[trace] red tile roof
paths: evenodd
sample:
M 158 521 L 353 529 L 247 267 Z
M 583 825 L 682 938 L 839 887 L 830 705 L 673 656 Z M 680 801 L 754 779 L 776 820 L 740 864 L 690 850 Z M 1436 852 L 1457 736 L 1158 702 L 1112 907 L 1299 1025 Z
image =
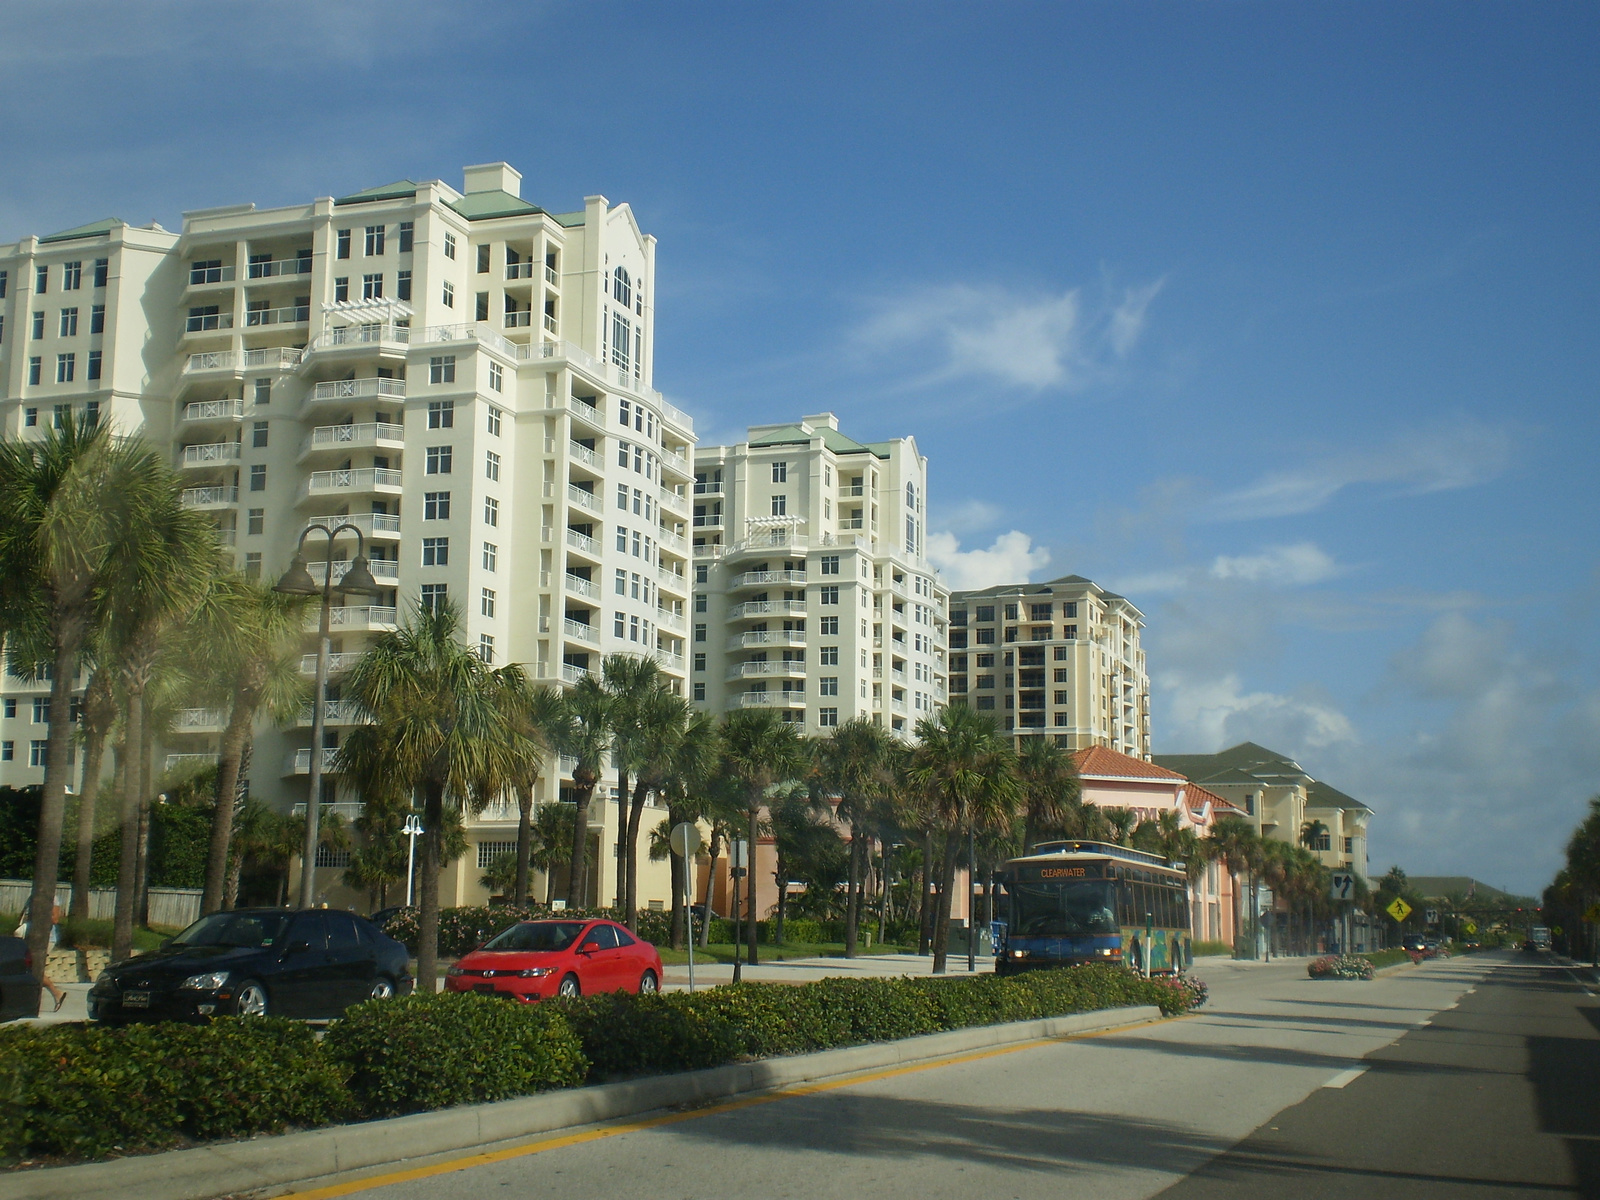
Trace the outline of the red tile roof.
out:
M 1143 760 L 1100 746 L 1096 746 L 1074 751 L 1073 756 L 1080 778 L 1134 778 L 1180 782 L 1186 780 L 1183 775 Z
M 1211 804 L 1214 816 L 1231 815 L 1235 814 L 1244 815 L 1244 810 L 1205 788 L 1191 782 L 1186 789 L 1186 799 L 1191 808 L 1197 811 L 1202 810 L 1207 800 Z

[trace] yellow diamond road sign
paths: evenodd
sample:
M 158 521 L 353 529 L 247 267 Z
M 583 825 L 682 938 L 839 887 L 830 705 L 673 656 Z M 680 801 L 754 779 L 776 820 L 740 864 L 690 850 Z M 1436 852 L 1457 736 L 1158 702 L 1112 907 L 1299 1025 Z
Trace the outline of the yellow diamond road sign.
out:
M 1473 922 L 1469 921 L 1464 923 L 1462 927 L 1465 932 L 1470 935 L 1477 933 L 1477 925 Z
M 1412 911 L 1411 907 L 1401 898 L 1397 897 L 1386 909 L 1390 916 L 1398 922 L 1402 923 Z

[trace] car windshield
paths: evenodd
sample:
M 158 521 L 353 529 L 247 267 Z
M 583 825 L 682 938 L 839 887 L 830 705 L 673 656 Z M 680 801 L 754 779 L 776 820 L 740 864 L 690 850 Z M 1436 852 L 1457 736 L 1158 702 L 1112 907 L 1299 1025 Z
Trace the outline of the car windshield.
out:
M 187 946 L 211 946 L 237 948 L 264 948 L 279 943 L 288 920 L 288 914 L 266 913 L 235 913 L 214 914 L 204 918 L 189 927 L 172 939 L 173 944 Z
M 1009 885 L 1012 901 L 1010 931 L 1014 934 L 1028 936 L 1077 936 L 1116 933 L 1117 925 L 1111 899 L 1111 884 L 1104 881 L 1075 881 L 1064 883 L 1020 883 Z
M 551 921 L 521 922 L 486 942 L 483 949 L 493 951 L 522 951 L 526 952 L 559 951 L 569 948 L 585 927 L 585 922 Z

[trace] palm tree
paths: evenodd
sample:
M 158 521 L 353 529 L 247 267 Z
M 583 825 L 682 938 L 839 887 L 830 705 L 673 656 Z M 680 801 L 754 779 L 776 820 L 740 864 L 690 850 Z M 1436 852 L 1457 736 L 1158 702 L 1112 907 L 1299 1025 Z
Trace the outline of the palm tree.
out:
M 660 792 L 680 743 L 689 731 L 694 714 L 690 704 L 658 682 L 651 685 L 633 704 L 631 722 L 640 736 L 634 791 L 623 831 L 625 841 L 623 903 L 624 920 L 630 929 L 635 928 L 638 905 L 638 842 L 645 801 L 650 792 Z
M 514 904 L 527 904 L 533 835 L 532 812 L 538 777 L 567 718 L 564 700 L 559 690 L 547 685 L 533 685 L 519 666 L 512 664 L 493 673 L 499 689 L 499 699 L 515 735 L 511 749 L 514 758 L 513 775 L 504 787 L 516 796 L 519 810 L 515 876 L 511 888 Z
M 460 614 L 451 602 L 419 606 L 402 628 L 379 636 L 353 667 L 346 681 L 345 693 L 373 722 L 349 733 L 337 755 L 341 770 L 357 776 L 368 775 L 399 792 L 421 791 L 425 801 L 419 874 L 418 989 L 430 993 L 436 990 L 439 877 L 447 834 L 447 815 L 458 828 L 461 809 L 473 803 L 480 780 L 509 778 L 515 767 L 514 742 L 517 735 L 507 719 L 491 669 L 476 652 L 460 643 Z
M 946 971 L 948 932 L 957 856 L 962 834 L 972 832 L 977 826 L 1010 827 L 1021 792 L 1015 773 L 1015 754 L 1009 738 L 1002 735 L 992 719 L 964 705 L 954 705 L 919 720 L 915 728 L 918 740 L 910 773 L 911 782 L 926 792 L 933 803 L 945 838 L 938 908 L 932 940 L 934 974 Z
M 1260 839 L 1253 825 L 1243 817 L 1226 816 L 1218 818 L 1213 824 L 1208 839 L 1212 845 L 1212 853 L 1216 860 L 1224 864 L 1232 877 L 1235 906 L 1235 949 L 1237 954 L 1246 935 L 1245 926 L 1244 893 L 1240 886 L 1247 869 L 1258 860 Z M 1251 941 L 1251 957 L 1254 957 L 1254 941 Z M 1253 937 L 1254 917 L 1250 922 Z
M 591 858 L 588 843 L 588 811 L 604 757 L 609 747 L 611 698 L 600 683 L 587 674 L 566 694 L 563 717 L 553 730 L 558 751 L 577 760 L 572 773 L 575 807 L 573 838 L 569 858 L 568 907 L 580 908 L 587 904 L 588 866 Z
M 1018 758 L 1017 768 L 1025 805 L 1022 854 L 1029 854 L 1042 831 L 1065 831 L 1081 794 L 1081 787 L 1072 757 L 1045 737 L 1027 738 Z
M 700 813 L 690 797 L 704 794 L 717 762 L 719 750 L 717 725 L 711 715 L 695 713 L 677 697 L 664 693 L 646 722 L 656 740 L 646 768 L 652 786 L 667 805 L 669 827 L 698 820 Z M 672 946 L 681 949 L 688 932 L 685 898 L 689 887 L 688 865 L 680 856 L 672 855 L 670 861 L 672 884 Z M 630 904 L 637 908 L 637 880 L 630 880 Z
M 891 738 L 882 726 L 863 715 L 838 726 L 831 735 L 814 743 L 814 759 L 818 785 L 827 793 L 838 797 L 838 817 L 849 825 L 851 836 L 845 922 L 845 957 L 855 957 L 872 821 L 879 815 L 892 787 Z
M 626 653 L 611 653 L 602 660 L 602 683 L 610 697 L 611 760 L 618 776 L 618 803 L 616 907 L 629 913 L 627 892 L 630 878 L 637 882 L 636 850 L 638 825 L 649 786 L 637 777 L 630 794 L 629 778 L 640 774 L 650 749 L 645 724 L 653 693 L 664 690 L 659 664 L 652 658 Z
M 783 720 L 771 709 L 748 709 L 732 713 L 725 717 L 722 730 L 723 752 L 722 770 L 737 785 L 745 808 L 748 831 L 747 892 L 747 960 L 752 966 L 758 963 L 757 946 L 758 921 L 757 902 L 757 880 L 754 864 L 757 849 L 761 811 L 770 788 L 797 779 L 805 768 L 805 749 L 793 723 Z
M 217 576 L 187 627 L 183 644 L 185 669 L 199 685 L 195 698 L 225 706 L 228 714 L 219 754 L 213 822 L 206 864 L 200 910 L 203 915 L 219 910 L 223 905 L 232 826 L 238 803 L 238 782 L 257 716 L 263 710 L 279 718 L 297 714 L 306 689 L 298 668 L 304 631 L 305 597 L 280 594 L 239 574 Z
M 1138 814 L 1132 808 L 1111 806 L 1100 809 L 1106 828 L 1108 839 L 1117 845 L 1130 846 L 1132 835 L 1139 822 Z
M 73 888 L 69 913 L 72 919 L 81 921 L 89 919 L 89 893 L 93 843 L 97 834 L 96 821 L 99 794 L 103 782 L 105 749 L 118 715 L 111 671 L 96 661 L 85 692 L 82 716 L 84 748 L 84 763 L 79 792 Z
M 532 847 L 528 859 L 530 865 L 544 872 L 546 879 L 545 904 L 553 902 L 557 873 L 561 868 L 569 865 L 573 840 L 574 806 L 558 802 L 551 802 L 538 806 L 532 815 L 530 829 L 530 843 Z
M 108 582 L 138 563 L 144 539 L 133 536 L 162 500 L 172 473 L 158 453 L 139 439 L 113 439 L 106 424 L 79 422 L 69 412 L 40 439 L 0 441 L 0 634 L 13 643 L 41 648 L 39 657 L 48 663 L 51 705 L 29 920 L 29 949 L 39 975 L 44 971 L 59 864 L 72 735 L 71 695 L 85 648 L 104 619 Z

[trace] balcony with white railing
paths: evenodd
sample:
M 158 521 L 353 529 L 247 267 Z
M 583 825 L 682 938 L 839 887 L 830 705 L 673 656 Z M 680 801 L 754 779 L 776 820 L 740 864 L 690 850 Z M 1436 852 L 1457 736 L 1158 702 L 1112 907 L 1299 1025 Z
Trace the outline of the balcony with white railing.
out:
M 687 555 L 689 547 L 687 540 L 681 535 L 666 529 L 659 529 L 656 536 L 659 546 L 663 549 L 681 555 Z
M 596 599 L 600 596 L 600 588 L 592 581 L 571 573 L 565 573 L 563 582 L 567 592 L 587 598 Z
M 233 282 L 236 275 L 236 268 L 232 265 L 202 265 L 197 263 L 190 266 L 187 285 L 191 288 L 198 288 Z
M 302 493 L 302 499 L 333 495 L 370 494 L 398 495 L 401 491 L 402 472 L 398 470 L 386 468 L 343 468 L 312 472 Z
M 661 500 L 666 508 L 683 516 L 688 516 L 690 512 L 690 502 L 688 498 L 669 488 L 663 487 L 660 491 Z
M 586 668 L 563 662 L 561 666 L 561 679 L 568 684 L 576 684 L 591 675 L 590 671 Z
M 569 440 L 568 447 L 570 457 L 574 460 L 599 471 L 601 467 L 600 455 L 594 450 L 584 446 L 577 442 Z
M 371 575 L 376 581 L 393 583 L 398 582 L 398 563 L 392 560 L 382 559 L 369 559 L 368 564 Z M 321 583 L 324 578 L 327 560 L 307 560 L 306 567 L 315 582 Z M 336 585 L 344 578 L 351 566 L 351 562 L 335 560 L 332 565 L 332 580 Z M 309 627 L 315 628 L 314 621 Z
M 186 317 L 184 331 L 186 335 L 203 334 L 229 330 L 233 328 L 234 317 L 231 312 L 192 314 Z
M 369 422 L 315 427 L 302 446 L 299 457 L 303 459 L 314 454 L 324 452 L 345 452 L 358 448 L 379 448 L 396 451 L 404 449 L 404 427 L 398 424 Z
M 603 503 L 597 494 L 569 483 L 567 487 L 568 500 L 574 504 L 597 514 L 603 512 Z
M 303 748 L 285 755 L 282 776 L 309 775 L 311 764 L 311 748 Z M 324 774 L 337 774 L 337 747 L 323 747 L 321 769 Z
M 665 608 L 658 608 L 656 614 L 656 621 L 658 626 L 668 630 L 682 633 L 687 630 L 687 624 L 683 615 Z
M 542 315 L 542 328 L 544 332 L 554 337 L 558 335 L 558 329 L 557 318 L 552 314 L 546 313 Z
M 657 578 L 660 586 L 677 594 L 688 595 L 688 588 L 687 577 L 682 573 L 670 570 L 663 566 L 657 568 Z
M 758 647 L 780 646 L 785 647 L 804 647 L 808 641 L 805 631 L 787 630 L 767 630 L 746 632 L 730 638 L 727 644 L 730 650 Z
M 863 497 L 866 492 L 865 486 L 861 484 L 856 484 L 852 485 L 841 485 L 838 490 L 838 495 L 842 498 L 846 498 Z
M 692 479 L 693 471 L 692 465 L 687 457 L 669 450 L 661 449 L 659 455 L 664 465 L 679 474 Z M 694 490 L 699 494 L 699 485 Z
M 744 678 L 765 677 L 802 678 L 806 676 L 807 668 L 806 663 L 799 661 L 762 661 L 735 664 L 729 667 L 726 677 L 728 681 Z
M 237 462 L 241 456 L 241 444 L 236 441 L 184 446 L 180 465 L 185 468 L 211 468 L 222 464 Z
M 560 287 L 560 277 L 554 267 L 546 264 L 543 269 L 545 282 L 550 286 L 555 287 Z
M 685 668 L 685 660 L 683 656 L 663 649 L 657 649 L 652 655 L 658 663 L 668 670 L 682 673 Z
M 413 331 L 409 326 L 391 322 L 374 322 L 361 324 L 333 326 L 326 329 L 309 343 L 306 349 L 307 354 L 335 351 L 350 348 L 377 348 L 380 352 L 387 348 L 393 348 L 399 352 L 411 343 Z
M 509 341 L 493 330 L 488 321 L 429 327 L 419 332 L 417 344 L 427 344 L 473 342 L 481 344 L 511 359 L 520 361 L 529 357 L 526 347 Z
M 773 615 L 788 616 L 804 616 L 807 610 L 805 602 L 801 600 L 768 601 L 751 601 L 731 606 L 728 611 L 728 618 L 733 620 L 748 619 Z
M 191 402 L 184 405 L 181 416 L 184 422 L 193 424 L 218 422 L 235 423 L 241 420 L 244 414 L 244 403 L 242 399 L 219 399 Z
M 740 708 L 775 707 L 783 707 L 787 708 L 804 707 L 806 698 L 804 693 L 799 691 L 769 691 L 765 692 L 744 692 L 739 697 Z
M 312 272 L 312 259 L 308 257 L 292 258 L 252 262 L 248 264 L 247 272 L 250 279 L 259 279 L 308 275 Z
M 328 381 L 315 384 L 307 400 L 312 403 L 370 398 L 403 399 L 407 396 L 406 380 L 400 378 L 382 377 L 366 377 L 357 379 Z
M 562 621 L 563 634 L 568 638 L 591 645 L 599 645 L 599 632 L 594 626 L 567 618 Z
M 196 707 L 180 709 L 173 714 L 171 728 L 174 733 L 210 734 L 222 732 L 227 723 L 228 714 L 220 709 Z
M 309 305 L 292 305 L 283 307 L 251 309 L 247 310 L 245 323 L 246 327 L 258 327 L 309 323 L 311 310 Z
M 570 398 L 568 402 L 568 409 L 571 414 L 598 428 L 604 428 L 604 416 L 599 407 L 587 403 L 575 398 Z
M 224 485 L 217 485 L 184 489 L 180 495 L 181 502 L 185 507 L 204 510 L 221 508 L 237 504 L 239 496 L 238 486 Z
M 344 524 L 354 525 L 367 539 L 394 539 L 400 536 L 400 518 L 397 514 L 383 513 L 314 516 L 307 519 L 306 527 L 318 526 L 331 529 Z
M 325 725 L 352 725 L 369 723 L 370 719 L 355 701 L 341 700 L 329 700 L 324 703 L 324 717 Z M 297 715 L 297 726 L 309 728 L 314 724 L 314 714 L 312 702 L 303 702 Z
M 298 368 L 304 358 L 304 350 L 294 347 L 264 347 L 244 350 L 242 357 L 242 366 L 250 370 L 263 369 L 292 370 Z
M 352 822 L 363 814 L 366 806 L 363 802 L 351 801 L 341 801 L 319 805 L 319 813 L 326 815 L 334 815 L 344 822 Z M 304 817 L 306 813 L 306 802 L 300 802 L 291 806 L 290 815 L 296 817 Z M 309 769 L 309 751 L 307 751 L 307 769 Z
M 328 669 L 330 676 L 349 669 L 362 657 L 360 652 L 331 652 L 328 656 Z M 317 654 L 304 654 L 300 662 L 300 674 L 307 676 L 315 676 Z
M 180 771 L 197 770 L 217 764 L 220 756 L 216 753 L 174 753 L 165 755 L 164 770 L 169 773 Z
M 506 281 L 529 280 L 534 278 L 537 266 L 532 260 L 523 260 L 523 261 L 506 264 L 504 277 Z
M 514 328 L 530 328 L 532 320 L 532 310 L 509 310 L 504 313 L 504 327 L 509 329 Z
M 330 629 L 346 631 L 390 631 L 398 625 L 398 614 L 395 606 L 361 605 L 348 605 L 329 608 Z M 315 632 L 319 627 L 319 612 L 315 610 L 306 613 L 306 629 Z M 314 581 L 322 579 L 320 562 L 313 574 Z M 341 565 L 336 563 L 335 578 L 341 578 L 345 572 L 338 569 Z M 374 568 L 379 565 L 380 560 L 373 563 Z M 392 567 L 393 563 L 383 563 Z M 374 572 L 374 578 L 380 577 Z M 399 578 L 396 571 L 394 578 Z
M 734 589 L 767 585 L 804 584 L 806 580 L 805 572 L 789 570 L 755 570 L 744 572 L 735 576 L 729 581 L 729 588 Z
M 599 543 L 594 538 L 575 530 L 568 528 L 565 532 L 565 539 L 567 546 L 593 558 L 600 558 Z

